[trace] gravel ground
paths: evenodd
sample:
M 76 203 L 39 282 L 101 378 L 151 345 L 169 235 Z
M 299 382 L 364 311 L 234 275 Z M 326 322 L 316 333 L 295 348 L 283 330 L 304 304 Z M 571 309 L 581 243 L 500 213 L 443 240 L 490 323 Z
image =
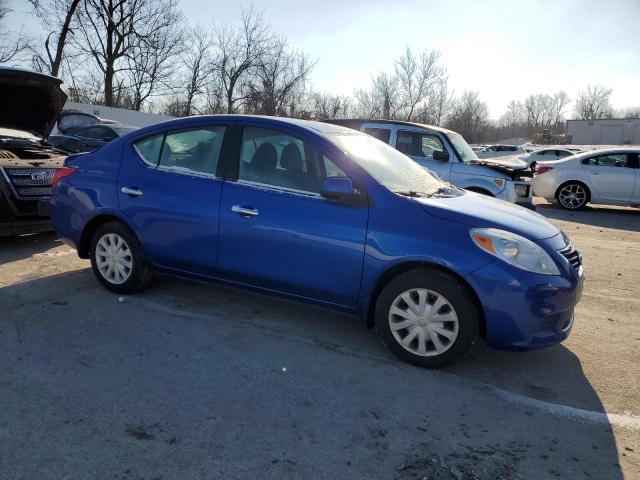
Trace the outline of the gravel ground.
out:
M 142 294 L 119 298 L 99 287 L 86 262 L 49 234 L 0 240 L 0 417 L 0 479 L 88 479 L 333 478 L 460 479 L 640 478 L 640 329 L 640 297 L 636 294 L 640 261 L 640 210 L 597 207 L 569 214 L 541 202 L 538 210 L 565 230 L 583 253 L 587 280 L 571 337 L 561 345 L 528 353 L 494 352 L 479 344 L 463 363 L 442 371 L 421 370 L 398 362 L 356 318 L 224 288 L 163 277 Z

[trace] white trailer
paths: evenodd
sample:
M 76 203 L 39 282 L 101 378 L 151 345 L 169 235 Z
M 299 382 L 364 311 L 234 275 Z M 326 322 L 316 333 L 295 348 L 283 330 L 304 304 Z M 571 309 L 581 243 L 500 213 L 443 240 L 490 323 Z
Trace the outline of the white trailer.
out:
M 568 144 L 583 145 L 640 145 L 640 118 L 638 119 L 610 119 L 588 120 L 567 120 L 566 132 Z

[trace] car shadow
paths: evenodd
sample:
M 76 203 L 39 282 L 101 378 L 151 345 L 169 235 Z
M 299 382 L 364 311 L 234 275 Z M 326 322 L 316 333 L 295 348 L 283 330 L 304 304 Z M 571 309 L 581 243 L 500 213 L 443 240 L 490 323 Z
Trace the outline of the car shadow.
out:
M 22 362 L 21 348 L 1 343 L 3 369 L 42 379 L 34 369 L 52 364 L 64 369 L 64 378 L 73 379 L 73 384 L 59 386 L 54 378 L 48 379 L 47 388 L 55 392 L 79 389 L 73 402 L 82 402 L 84 392 L 91 392 L 86 404 L 76 406 L 82 410 L 90 409 L 88 404 L 108 404 L 118 392 L 119 378 L 109 379 L 110 372 L 127 371 L 126 385 L 139 383 L 152 390 L 169 375 L 172 392 L 189 392 L 188 401 L 198 403 L 198 392 L 218 391 L 219 385 L 236 386 L 238 371 L 244 365 L 265 362 L 264 349 L 287 358 L 293 353 L 318 359 L 335 369 L 336 375 L 322 377 L 325 384 L 307 387 L 331 392 L 347 405 L 361 401 L 346 385 L 333 385 L 344 371 L 356 378 L 369 374 L 361 387 L 371 390 L 380 379 L 403 387 L 414 385 L 418 389 L 426 382 L 438 386 L 460 385 L 461 396 L 470 388 L 483 397 L 483 387 L 514 394 L 552 404 L 605 413 L 602 403 L 584 373 L 579 359 L 563 345 L 526 353 L 496 352 L 479 343 L 462 362 L 450 368 L 434 372 L 421 370 L 396 360 L 358 319 L 307 306 L 218 286 L 160 276 L 150 289 L 133 296 L 119 297 L 101 289 L 88 268 L 0 288 L 0 303 L 9 316 L 20 310 L 20 318 L 15 327 L 19 337 L 32 331 L 29 363 Z M 558 443 L 578 461 L 598 465 L 594 478 L 621 479 L 616 442 L 611 425 L 605 422 L 593 429 L 593 437 L 576 440 L 576 436 L 549 440 L 549 450 L 540 454 L 541 459 L 553 457 Z M 549 435 L 548 417 L 558 414 L 543 411 L 534 414 L 535 406 L 523 405 L 521 415 L 512 420 L 512 427 L 483 425 L 484 436 L 503 439 L 519 438 L 527 447 Z M 391 410 L 382 413 L 412 411 L 417 403 L 424 402 L 424 409 L 453 429 L 460 421 L 461 411 L 439 410 L 418 394 L 394 395 L 390 392 L 380 393 Z M 234 391 L 235 401 L 250 407 L 247 412 L 263 412 L 287 404 L 286 389 L 281 393 L 268 391 L 269 402 L 255 395 L 249 374 L 241 369 L 245 384 Z M 149 394 L 131 401 L 147 415 L 166 400 Z M 19 421 L 36 430 L 43 412 L 25 409 Z M 226 368 L 216 368 L 215 351 L 225 348 L 237 353 L 237 360 L 224 356 Z M 319 416 L 322 421 L 332 423 L 333 416 L 345 413 L 328 411 L 318 406 L 315 412 L 305 413 L 305 418 Z M 264 336 L 259 349 L 246 344 L 241 333 L 248 330 L 259 337 Z M 171 364 L 150 362 L 140 366 L 141 359 L 170 352 Z M 42 313 L 44 308 L 62 312 L 50 323 Z M 443 438 L 441 448 L 459 448 L 458 440 Z M 71 349 L 83 352 L 78 359 L 59 360 Z M 220 336 L 221 328 L 225 333 L 221 345 L 199 342 Z M 148 337 L 152 348 L 143 355 L 139 341 Z M 349 428 L 356 429 L 363 418 L 351 418 Z M 31 299 L 33 315 L 25 311 L 25 298 Z M 410 434 L 396 434 L 400 443 L 409 441 Z M 387 430 L 380 430 L 375 445 L 383 441 Z M 175 334 L 188 338 L 184 343 L 174 342 Z M 314 446 L 305 454 L 313 456 L 322 445 Z M 371 404 L 385 404 L 372 393 Z M 277 437 L 277 433 L 263 431 L 264 438 Z M 94 382 L 105 382 L 109 388 L 96 388 Z M 0 331 L 9 331 L 0 319 Z M 558 415 L 557 421 L 575 421 Z M 521 478 L 517 476 L 497 476 L 494 478 Z M 143 432 L 143 436 L 161 435 Z M 585 444 L 594 449 L 585 452 Z
M 589 225 L 597 227 L 625 230 L 633 232 L 640 232 L 640 209 L 627 208 L 623 207 L 612 207 L 596 205 L 588 205 L 583 209 L 575 211 L 571 211 L 565 210 L 552 204 L 537 204 L 536 212 L 548 218 L 553 219 Z
M 8 263 L 30 257 L 36 253 L 41 253 L 61 245 L 61 243 L 53 232 L 42 233 L 5 237 L 0 237 L 0 264 Z

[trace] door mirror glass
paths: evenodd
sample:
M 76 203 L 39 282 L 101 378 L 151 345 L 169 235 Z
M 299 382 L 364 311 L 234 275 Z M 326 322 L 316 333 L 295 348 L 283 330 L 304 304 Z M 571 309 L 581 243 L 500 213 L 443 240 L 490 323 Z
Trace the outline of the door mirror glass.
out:
M 330 200 L 337 200 L 352 197 L 355 195 L 353 184 L 350 178 L 344 177 L 328 177 L 323 182 L 321 191 L 321 195 Z
M 449 155 L 447 151 L 444 151 L 437 150 L 433 151 L 432 157 L 434 160 L 443 161 L 448 161 L 449 159 Z

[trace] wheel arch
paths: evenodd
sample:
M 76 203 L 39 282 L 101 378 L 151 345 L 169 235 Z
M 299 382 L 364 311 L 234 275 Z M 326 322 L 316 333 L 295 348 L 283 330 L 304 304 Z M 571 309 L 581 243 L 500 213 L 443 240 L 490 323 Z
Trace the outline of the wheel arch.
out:
M 485 195 L 493 197 L 495 196 L 494 194 L 485 188 L 481 187 L 474 186 L 464 187 L 465 190 Z
M 477 294 L 470 284 L 459 274 L 453 270 L 440 264 L 428 261 L 409 261 L 391 266 L 380 275 L 376 282 L 369 298 L 366 314 L 366 324 L 367 328 L 372 328 L 375 324 L 375 307 L 379 296 L 383 288 L 393 279 L 399 275 L 408 271 L 415 270 L 436 270 L 450 275 L 455 278 L 466 288 L 477 308 L 480 318 L 479 332 L 482 338 L 486 338 L 486 325 L 484 311 L 482 304 Z
M 96 230 L 101 226 L 107 223 L 114 221 L 122 223 L 128 227 L 137 238 L 138 235 L 129 223 L 123 218 L 112 213 L 100 213 L 89 220 L 83 228 L 78 245 L 78 255 L 80 258 L 87 259 L 90 255 L 91 239 Z

